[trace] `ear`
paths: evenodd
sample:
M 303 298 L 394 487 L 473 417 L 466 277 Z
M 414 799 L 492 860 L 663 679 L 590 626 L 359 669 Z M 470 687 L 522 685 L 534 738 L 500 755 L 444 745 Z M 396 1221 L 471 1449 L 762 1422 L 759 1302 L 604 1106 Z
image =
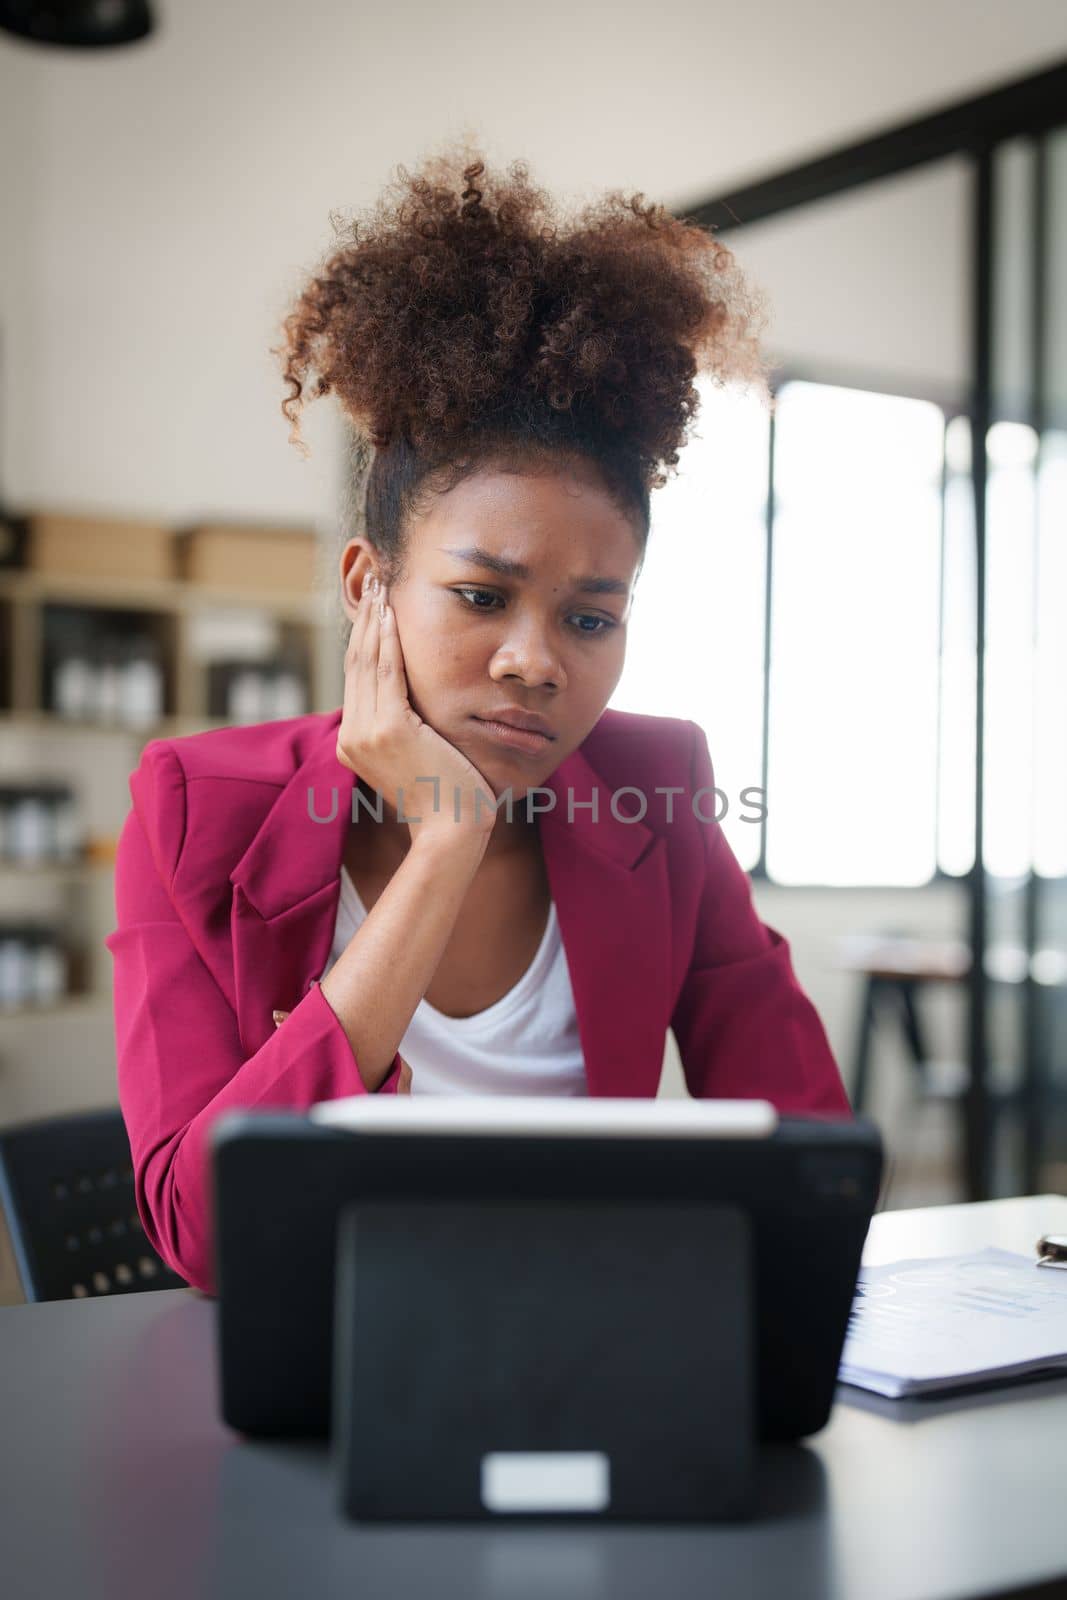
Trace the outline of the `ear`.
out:
M 354 621 L 357 605 L 365 578 L 371 575 L 381 576 L 380 561 L 374 546 L 364 537 L 360 536 L 348 541 L 341 552 L 339 565 L 342 606 L 349 621 Z

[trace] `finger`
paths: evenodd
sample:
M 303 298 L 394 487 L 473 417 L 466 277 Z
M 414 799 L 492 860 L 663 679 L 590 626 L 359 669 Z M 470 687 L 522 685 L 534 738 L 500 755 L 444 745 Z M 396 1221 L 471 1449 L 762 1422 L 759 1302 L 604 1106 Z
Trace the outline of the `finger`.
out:
M 398 720 L 409 710 L 409 696 L 402 649 L 392 607 L 386 599 L 384 619 L 379 622 L 379 648 L 377 672 L 377 712 L 380 717 L 391 717 Z
M 373 724 L 378 717 L 378 668 L 380 635 L 379 598 L 372 590 L 363 603 L 368 609 L 368 614 L 358 648 L 358 668 L 361 693 L 364 697 L 363 705 Z
M 373 672 L 369 673 L 365 662 L 367 637 L 373 606 L 368 577 L 367 585 L 359 600 L 345 659 L 344 698 L 344 722 L 357 738 L 367 738 L 373 726 L 375 711 L 376 691 Z
M 356 600 L 355 611 L 346 648 L 344 664 L 346 669 L 355 661 L 360 641 L 364 632 L 369 608 L 369 590 L 370 574 L 366 574 L 364 581 L 364 586 Z

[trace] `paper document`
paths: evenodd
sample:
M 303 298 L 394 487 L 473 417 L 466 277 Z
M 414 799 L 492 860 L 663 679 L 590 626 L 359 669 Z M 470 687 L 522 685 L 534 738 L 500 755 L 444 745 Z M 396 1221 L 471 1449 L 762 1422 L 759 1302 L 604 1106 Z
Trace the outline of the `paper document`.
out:
M 916 1394 L 995 1377 L 1017 1375 L 1051 1367 L 1067 1367 L 1067 1274 L 1037 1267 L 1035 1258 L 991 1247 L 978 1252 L 947 1257 L 909 1260 L 861 1269 L 839 1370 L 839 1380 L 892 1397 Z

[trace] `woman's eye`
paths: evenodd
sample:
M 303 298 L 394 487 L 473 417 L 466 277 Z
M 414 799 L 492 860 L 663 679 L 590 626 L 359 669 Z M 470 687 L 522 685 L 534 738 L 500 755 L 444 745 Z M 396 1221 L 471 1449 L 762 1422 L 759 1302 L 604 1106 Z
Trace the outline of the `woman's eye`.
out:
M 467 586 L 451 591 L 458 595 L 469 608 L 485 611 L 492 609 L 495 601 L 501 597 L 492 592 Z M 576 631 L 590 637 L 599 637 L 618 625 L 612 620 L 587 614 L 574 614 L 579 624 L 595 624 L 595 627 L 577 626 Z M 487 604 L 479 604 L 484 600 Z
M 468 587 L 452 591 L 463 597 L 473 596 L 475 601 L 480 600 L 494 601 L 498 597 L 489 591 L 474 589 Z M 491 607 L 473 604 L 471 608 L 486 610 Z

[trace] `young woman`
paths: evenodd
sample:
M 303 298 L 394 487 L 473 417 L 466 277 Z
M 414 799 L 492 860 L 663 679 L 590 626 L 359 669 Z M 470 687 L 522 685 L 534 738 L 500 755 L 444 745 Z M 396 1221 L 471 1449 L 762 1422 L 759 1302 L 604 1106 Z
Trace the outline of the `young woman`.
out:
M 148 743 L 130 782 L 133 804 L 120 840 L 112 950 L 120 1099 L 131 1141 L 139 1211 L 151 1244 L 191 1283 L 213 1293 L 207 1132 L 229 1107 L 291 1106 L 362 1092 L 656 1095 L 669 1026 L 693 1096 L 765 1096 L 785 1112 L 848 1115 L 848 1103 L 820 1020 L 793 973 L 787 940 L 756 917 L 749 884 L 716 821 L 713 769 L 703 732 L 690 721 L 605 710 L 620 675 L 649 524 L 650 490 L 664 483 L 698 404 L 693 375 L 764 380 L 756 330 L 760 308 L 722 244 L 657 207 L 613 192 L 566 220 L 518 162 L 495 178 L 469 150 L 400 174 L 306 285 L 284 326 L 285 411 L 296 443 L 304 397 L 334 393 L 352 429 L 360 521 L 339 556 L 340 595 L 349 624 L 342 707 L 332 712 Z

